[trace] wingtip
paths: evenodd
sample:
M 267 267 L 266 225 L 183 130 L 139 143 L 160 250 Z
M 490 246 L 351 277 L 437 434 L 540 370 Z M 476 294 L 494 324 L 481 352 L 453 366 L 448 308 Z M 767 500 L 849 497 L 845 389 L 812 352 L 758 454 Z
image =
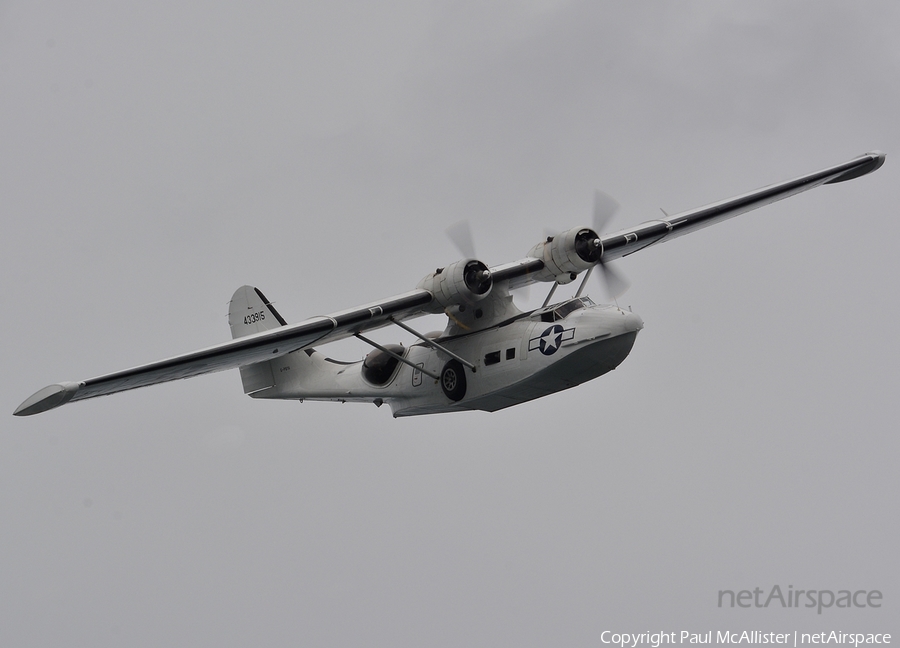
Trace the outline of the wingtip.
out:
M 885 163 L 886 155 L 884 152 L 877 150 L 872 150 L 859 157 L 860 162 L 851 169 L 826 182 L 825 184 L 834 184 L 854 179 L 873 172 L 880 168 Z M 869 158 L 865 161 L 862 161 L 863 158 Z
M 873 171 L 881 167 L 884 163 L 886 159 L 886 153 L 880 150 L 873 150 L 866 153 L 866 154 L 875 158 L 875 163 L 873 167 L 869 172 Z
M 80 383 L 72 382 L 63 383 L 50 385 L 38 391 L 23 402 L 13 413 L 14 416 L 28 416 L 40 413 L 63 405 L 71 400 L 75 395 L 81 385 Z

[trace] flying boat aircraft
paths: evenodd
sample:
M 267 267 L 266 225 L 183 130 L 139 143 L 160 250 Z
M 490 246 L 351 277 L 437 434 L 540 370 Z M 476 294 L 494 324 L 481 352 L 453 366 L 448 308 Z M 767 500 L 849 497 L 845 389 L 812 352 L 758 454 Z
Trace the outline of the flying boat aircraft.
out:
M 48 385 L 24 401 L 13 413 L 19 416 L 38 414 L 66 403 L 238 367 L 245 393 L 253 398 L 375 403 L 389 405 L 395 417 L 472 410 L 496 411 L 579 385 L 615 369 L 628 355 L 644 323 L 638 315 L 615 304 L 597 304 L 584 294 L 588 278 L 596 270 L 615 294 L 623 289 L 625 283 L 607 263 L 818 186 L 847 181 L 875 171 L 885 162 L 885 154 L 875 150 L 844 163 L 711 204 L 602 235 L 598 233 L 613 210 L 608 199 L 597 195 L 594 227 L 577 227 L 540 241 L 522 259 L 491 267 L 474 258 L 464 258 L 427 274 L 411 292 L 289 325 L 259 289 L 249 286 L 239 287 L 230 301 L 228 317 L 233 339 L 215 346 L 85 380 Z M 362 361 L 346 362 L 331 359 L 320 350 L 325 344 L 354 336 L 374 349 Z M 535 283 L 550 285 L 543 307 L 525 313 L 514 305 L 511 290 Z M 409 346 L 380 344 L 366 337 L 370 330 L 396 326 L 419 340 Z M 426 314 L 446 314 L 446 328 L 439 333 L 421 333 L 408 322 Z M 551 304 L 557 286 L 582 280 L 574 297 Z

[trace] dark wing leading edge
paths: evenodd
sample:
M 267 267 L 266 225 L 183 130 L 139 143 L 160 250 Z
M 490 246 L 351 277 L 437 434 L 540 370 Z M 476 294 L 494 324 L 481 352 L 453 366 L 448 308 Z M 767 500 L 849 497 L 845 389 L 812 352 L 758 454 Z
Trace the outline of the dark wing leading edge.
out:
M 885 153 L 873 150 L 850 161 L 769 186 L 725 200 L 669 216 L 663 220 L 648 221 L 637 226 L 601 236 L 603 247 L 602 261 L 609 261 L 631 254 L 650 245 L 673 239 L 824 184 L 843 182 L 869 173 L 881 167 L 885 160 Z
M 204 349 L 78 382 L 68 382 L 51 385 L 39 391 L 24 401 L 13 413 L 19 416 L 32 415 L 54 408 L 69 402 L 111 394 L 136 388 L 210 373 L 272 359 L 315 344 L 335 341 L 360 332 L 386 326 L 390 316 L 400 319 L 427 313 L 433 297 L 429 291 L 419 289 L 360 307 L 326 316 L 314 317 L 299 323 L 280 327 L 240 338 Z
M 673 239 L 824 184 L 831 184 L 853 179 L 872 172 L 881 167 L 885 160 L 885 154 L 879 151 L 872 151 L 844 163 L 708 205 L 669 216 L 662 220 L 653 220 L 608 234 L 601 234 L 602 253 L 599 262 L 603 263 L 623 257 L 649 246 Z M 552 281 L 554 276 L 543 271 L 546 265 L 540 258 L 526 257 L 520 260 L 490 268 L 495 285 L 507 280 L 509 288 L 515 288 L 538 282 Z

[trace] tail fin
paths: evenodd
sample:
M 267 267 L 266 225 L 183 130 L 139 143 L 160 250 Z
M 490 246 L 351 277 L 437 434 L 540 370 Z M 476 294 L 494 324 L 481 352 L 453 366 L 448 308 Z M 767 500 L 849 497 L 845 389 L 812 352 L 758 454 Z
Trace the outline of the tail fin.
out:
M 242 286 L 236 290 L 230 303 L 228 316 L 233 338 L 237 338 L 286 325 L 286 322 L 270 303 L 259 289 L 251 286 Z M 245 394 L 252 394 L 274 387 L 276 383 L 270 360 L 240 367 L 240 372 Z
M 228 316 L 233 338 L 237 338 L 286 325 L 285 321 L 259 289 L 251 286 L 242 286 L 236 290 L 230 303 Z

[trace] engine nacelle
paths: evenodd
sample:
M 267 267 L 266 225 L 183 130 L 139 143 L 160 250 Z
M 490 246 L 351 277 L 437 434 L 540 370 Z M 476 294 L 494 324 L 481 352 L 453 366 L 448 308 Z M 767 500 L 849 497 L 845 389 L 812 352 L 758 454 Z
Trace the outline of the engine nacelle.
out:
M 490 293 L 494 282 L 488 268 L 483 262 L 473 259 L 463 259 L 445 267 L 437 269 L 435 273 L 428 275 L 419 282 L 417 288 L 428 290 L 434 295 L 436 301 L 444 308 L 455 305 L 468 304 L 473 304 L 485 299 Z
M 601 240 L 594 230 L 587 228 L 573 228 L 548 239 L 538 244 L 529 252 L 528 256 L 541 259 L 545 266 L 537 278 L 544 281 L 555 280 L 559 283 L 567 283 L 573 280 L 577 274 L 594 266 L 600 260 L 603 250 Z

